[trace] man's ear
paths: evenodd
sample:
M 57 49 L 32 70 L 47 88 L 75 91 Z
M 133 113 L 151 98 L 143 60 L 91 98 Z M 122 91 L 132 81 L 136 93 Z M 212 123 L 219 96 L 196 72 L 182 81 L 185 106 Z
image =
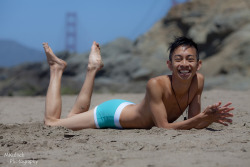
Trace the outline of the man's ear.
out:
M 197 66 L 197 71 L 200 70 L 200 69 L 202 65 L 202 61 L 200 60 L 199 59 Z
M 166 63 L 168 67 L 171 71 L 173 71 L 173 69 L 172 62 L 169 60 L 168 59 Z

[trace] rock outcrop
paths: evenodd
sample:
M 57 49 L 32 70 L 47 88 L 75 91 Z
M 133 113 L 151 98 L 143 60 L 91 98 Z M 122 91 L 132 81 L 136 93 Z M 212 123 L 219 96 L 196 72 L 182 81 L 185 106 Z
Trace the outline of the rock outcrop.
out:
M 101 47 L 102 56 L 105 66 L 103 70 L 98 73 L 95 84 L 95 90 L 98 92 L 141 92 L 145 91 L 145 86 L 148 79 L 159 75 L 171 74 L 165 63 L 168 58 L 168 44 L 173 41 L 174 37 L 183 35 L 193 38 L 198 45 L 200 50 L 200 55 L 203 62 L 203 66 L 201 71 L 205 76 L 206 80 L 205 85 L 205 89 L 218 88 L 243 90 L 250 89 L 250 0 L 230 0 L 224 1 L 212 0 L 208 1 L 198 0 L 195 0 L 174 6 L 165 17 L 154 25 L 150 31 L 133 41 L 123 38 L 118 39 Z M 49 71 L 45 61 L 44 63 L 37 63 L 21 65 L 10 69 L 0 69 L 0 95 L 36 95 L 45 94 L 49 80 Z M 62 88 L 62 93 L 74 93 L 78 92 L 83 82 L 88 59 L 88 53 L 80 55 L 70 55 L 66 53 L 56 53 L 68 62 L 68 67 L 64 74 Z

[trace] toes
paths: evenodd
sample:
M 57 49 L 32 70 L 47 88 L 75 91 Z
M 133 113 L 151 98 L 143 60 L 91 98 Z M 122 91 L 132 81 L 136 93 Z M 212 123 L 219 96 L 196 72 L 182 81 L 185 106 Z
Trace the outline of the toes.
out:
M 49 43 L 43 43 L 43 47 L 46 53 L 53 53 L 53 51 L 52 50 L 48 44 Z
M 48 46 L 48 43 L 47 42 L 43 42 L 42 45 L 44 46 Z
M 43 43 L 43 48 L 44 48 L 47 53 L 49 48 L 48 43 Z
M 96 47 L 95 46 L 100 49 L 99 42 L 98 44 L 95 40 L 92 45 L 92 48 Z

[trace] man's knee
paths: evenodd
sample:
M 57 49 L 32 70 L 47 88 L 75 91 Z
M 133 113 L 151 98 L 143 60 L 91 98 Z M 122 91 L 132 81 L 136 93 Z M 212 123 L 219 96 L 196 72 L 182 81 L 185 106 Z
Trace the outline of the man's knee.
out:
M 48 126 L 56 126 L 57 119 L 45 118 L 44 120 L 44 124 Z
M 67 118 L 71 117 L 75 115 L 78 115 L 70 112 L 67 116 Z

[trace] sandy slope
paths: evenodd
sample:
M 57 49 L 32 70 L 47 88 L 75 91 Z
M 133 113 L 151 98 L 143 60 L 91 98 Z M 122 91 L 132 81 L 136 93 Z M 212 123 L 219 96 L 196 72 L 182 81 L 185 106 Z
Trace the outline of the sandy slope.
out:
M 204 92 L 202 98 L 202 108 L 204 109 L 207 105 L 221 100 L 225 103 L 228 101 L 232 101 L 236 109 L 234 112 L 235 115 L 233 124 L 227 127 L 222 126 L 218 124 L 212 124 L 208 129 L 198 130 L 181 131 L 160 129 L 155 127 L 149 130 L 124 130 L 104 129 L 100 130 L 90 129 L 78 131 L 74 132 L 61 127 L 47 127 L 42 124 L 44 109 L 45 97 L 0 97 L 0 166 L 25 166 L 42 166 L 91 166 L 146 166 L 150 167 L 155 166 L 162 166 L 177 167 L 182 166 L 193 167 L 206 166 L 204 167 L 218 166 L 247 167 L 250 163 L 250 105 L 249 101 L 250 97 L 250 91 L 242 92 L 215 90 Z M 144 94 L 103 94 L 93 96 L 92 107 L 106 100 L 114 98 L 120 98 L 132 101 L 137 103 L 143 98 Z M 67 114 L 75 100 L 75 96 L 63 96 L 63 117 Z M 7 157 L 12 153 L 22 157 Z

